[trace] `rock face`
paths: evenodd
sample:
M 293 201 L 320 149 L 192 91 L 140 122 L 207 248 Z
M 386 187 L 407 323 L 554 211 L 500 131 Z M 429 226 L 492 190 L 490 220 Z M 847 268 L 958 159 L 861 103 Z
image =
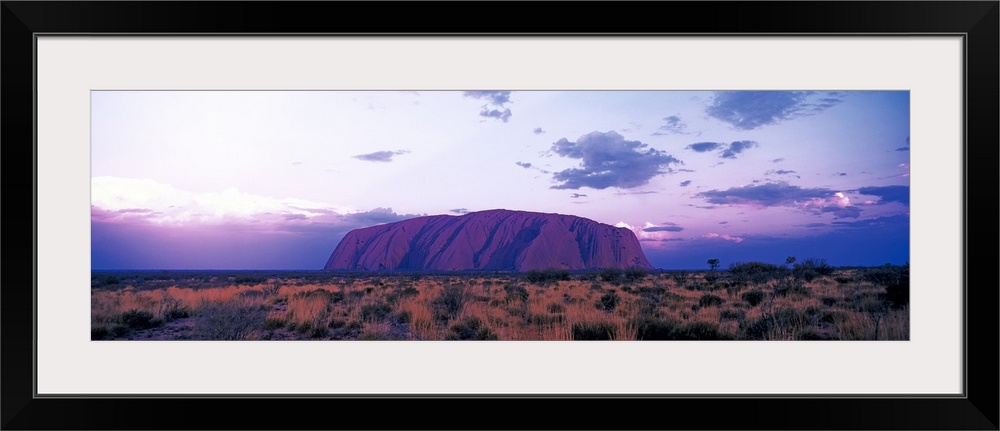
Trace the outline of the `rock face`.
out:
M 428 216 L 353 230 L 343 238 L 326 263 L 324 270 L 388 271 L 397 270 L 505 270 L 524 271 L 542 269 L 652 268 L 641 249 L 639 242 L 631 230 L 612 226 L 576 216 L 506 210 L 489 210 L 457 216 L 445 215 Z

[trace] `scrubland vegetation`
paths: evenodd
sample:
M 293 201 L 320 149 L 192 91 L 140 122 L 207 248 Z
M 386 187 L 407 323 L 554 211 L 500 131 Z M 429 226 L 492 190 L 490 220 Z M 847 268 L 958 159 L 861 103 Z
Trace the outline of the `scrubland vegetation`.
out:
M 94 272 L 92 279 L 92 340 L 909 340 L 909 265 L 866 268 L 834 268 L 815 258 L 792 265 L 792 258 L 782 266 L 759 262 L 735 263 L 726 270 L 686 271 L 608 270 L 573 273 L 562 270 L 532 271 L 525 273 L 414 274 L 356 274 L 324 272 L 224 273 L 169 272 Z

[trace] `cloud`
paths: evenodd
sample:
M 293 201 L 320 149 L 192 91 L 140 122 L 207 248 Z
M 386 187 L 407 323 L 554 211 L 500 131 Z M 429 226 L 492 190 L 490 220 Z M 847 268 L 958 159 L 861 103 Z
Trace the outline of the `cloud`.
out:
M 506 123 L 512 115 L 511 110 L 503 105 L 510 103 L 510 91 L 466 91 L 462 94 L 466 97 L 479 99 L 488 101 L 487 105 L 483 105 L 479 115 L 486 118 L 493 118 L 498 119 Z M 497 106 L 497 109 L 489 109 L 489 105 Z
M 811 228 L 827 227 L 826 226 L 828 225 L 825 223 L 811 223 L 804 225 L 804 227 Z
M 726 144 L 717 142 L 700 142 L 688 145 L 685 148 L 701 153 L 722 149 L 719 153 L 720 157 L 724 158 L 735 159 L 737 154 L 742 153 L 744 150 L 759 146 L 755 141 L 736 141 L 731 143 L 727 146 Z
M 391 162 L 394 156 L 408 153 L 408 151 L 400 150 L 398 151 L 379 151 L 367 154 L 353 156 L 353 158 L 366 161 L 379 162 Z
M 613 131 L 605 132 L 594 131 L 578 138 L 575 143 L 563 138 L 553 144 L 550 150 L 561 156 L 574 159 L 581 159 L 581 167 L 568 169 L 555 173 L 553 178 L 562 183 L 551 187 L 557 189 L 578 189 L 582 187 L 588 187 L 596 189 L 604 189 L 609 187 L 630 188 L 638 187 L 646 184 L 655 176 L 671 172 L 670 164 L 683 164 L 680 160 L 638 141 L 628 141 L 621 135 Z
M 664 242 L 683 241 L 685 240 L 682 238 L 665 238 L 660 240 L 660 241 Z
M 832 213 L 835 219 L 850 218 L 858 218 L 861 212 L 860 208 L 853 206 L 837 207 L 839 206 L 828 206 L 820 208 L 820 211 L 826 213 Z
M 536 127 L 532 132 L 537 135 L 545 133 L 545 131 L 540 127 Z
M 737 237 L 724 234 L 721 235 L 716 233 L 709 233 L 701 236 L 707 238 L 720 238 L 728 241 L 732 241 L 736 243 L 741 243 L 744 239 L 741 237 Z
M 843 172 L 838 172 L 837 175 L 840 176 L 847 176 L 847 174 Z
M 830 224 L 835 228 L 841 228 L 850 230 L 868 228 L 884 228 L 894 226 L 907 226 L 909 223 L 909 215 L 893 215 L 895 216 L 878 217 L 870 219 L 866 219 L 853 221 L 835 221 Z
M 864 195 L 878 196 L 880 198 L 879 203 L 899 202 L 905 205 L 909 205 L 909 186 L 898 186 L 867 187 L 861 188 L 857 192 Z
M 656 132 L 652 135 L 679 134 L 686 134 L 685 130 L 687 125 L 681 119 L 678 115 L 674 115 L 663 118 L 665 124 L 659 127 L 662 132 Z
M 774 182 L 748 186 L 736 187 L 725 190 L 712 190 L 698 193 L 697 196 L 704 198 L 710 203 L 715 204 L 769 206 L 793 206 L 800 202 L 826 198 L 834 194 L 832 190 L 821 188 L 806 188 L 790 185 L 786 182 Z
M 584 194 L 574 193 L 570 195 L 572 199 L 573 198 L 588 197 L 586 196 L 588 195 Z
M 501 106 L 509 102 L 510 91 L 463 91 L 463 96 L 468 97 L 486 100 L 491 104 L 498 106 Z
M 483 117 L 490 118 L 494 118 L 499 119 L 506 123 L 511 116 L 511 110 L 508 108 L 506 108 L 502 111 L 495 109 L 490 110 L 490 109 L 484 107 L 480 112 L 479 115 Z
M 905 147 L 900 147 L 895 150 L 896 151 L 903 152 L 911 150 L 909 146 L 903 146 Z
M 751 130 L 764 126 L 799 117 L 816 114 L 841 102 L 840 94 L 831 92 L 823 93 L 800 91 L 724 91 L 716 93 L 706 110 L 709 116 L 729 124 L 735 128 L 745 130 Z
M 726 158 L 735 159 L 737 154 L 742 153 L 744 150 L 758 146 L 757 142 L 751 141 L 737 141 L 731 143 L 728 149 L 725 150 L 721 153 L 721 157 Z
M 643 232 L 679 232 L 684 230 L 684 228 L 677 226 L 652 226 L 643 228 Z
M 521 162 L 519 161 L 515 163 L 515 164 L 526 169 L 531 168 L 532 166 L 532 164 L 527 162 Z
M 724 205 L 744 205 L 758 207 L 790 207 L 815 214 L 830 213 L 836 218 L 856 218 L 860 216 L 861 209 L 853 205 L 850 200 L 844 193 L 823 188 L 806 188 L 790 185 L 786 182 L 777 182 L 773 183 L 764 183 L 732 188 L 725 190 L 712 190 L 699 193 L 695 196 L 704 198 L 710 203 Z
M 451 213 L 460 214 L 465 214 L 469 213 L 469 210 L 465 208 L 458 208 L 456 209 L 451 209 L 450 211 Z
M 714 142 L 700 142 L 698 143 L 691 144 L 684 148 L 692 150 L 696 152 L 706 152 L 710 151 L 715 150 L 725 145 L 725 144 Z
M 778 158 L 771 160 L 774 163 L 778 163 L 785 160 L 784 158 Z
M 796 171 L 790 170 L 785 170 L 781 169 L 783 170 L 770 170 L 766 172 L 765 171 L 765 175 L 777 174 L 778 175 L 785 175 L 797 173 Z
M 682 187 L 686 187 L 692 183 L 692 180 L 686 180 L 678 184 Z

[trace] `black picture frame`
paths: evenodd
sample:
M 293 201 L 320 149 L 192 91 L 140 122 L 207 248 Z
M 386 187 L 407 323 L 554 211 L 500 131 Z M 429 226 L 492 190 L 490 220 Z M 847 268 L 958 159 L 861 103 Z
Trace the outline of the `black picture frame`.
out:
M 644 429 L 997 429 L 1000 422 L 998 287 L 994 270 L 997 264 L 998 160 L 1000 2 L 995 1 L 899 2 L 590 2 L 556 3 L 547 8 L 520 2 L 399 3 L 253 2 L 43 2 L 3 1 L 0 15 L 2 64 L 2 115 L 3 195 L 6 206 L 2 227 L 5 270 L 0 276 L 0 316 L 2 341 L 0 426 L 8 429 Z M 245 34 L 547 35 L 634 34 L 808 35 L 959 34 L 965 39 L 964 249 L 965 335 L 964 397 L 852 397 L 712 396 L 687 398 L 647 396 L 475 396 L 453 395 L 342 397 L 197 396 L 38 398 L 34 389 L 35 249 L 35 213 L 23 209 L 35 200 L 34 139 L 34 41 L 37 33 L 182 35 Z M 395 17 L 430 17 L 401 24 L 382 19 L 390 8 Z

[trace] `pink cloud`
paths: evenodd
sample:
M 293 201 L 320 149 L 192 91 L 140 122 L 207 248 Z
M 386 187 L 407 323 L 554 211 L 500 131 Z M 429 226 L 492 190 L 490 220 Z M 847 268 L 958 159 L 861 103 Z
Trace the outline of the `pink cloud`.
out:
M 722 235 L 712 232 L 702 236 L 708 238 L 719 238 L 737 243 L 743 242 L 743 237 L 737 237 L 731 236 L 727 234 L 722 234 Z

